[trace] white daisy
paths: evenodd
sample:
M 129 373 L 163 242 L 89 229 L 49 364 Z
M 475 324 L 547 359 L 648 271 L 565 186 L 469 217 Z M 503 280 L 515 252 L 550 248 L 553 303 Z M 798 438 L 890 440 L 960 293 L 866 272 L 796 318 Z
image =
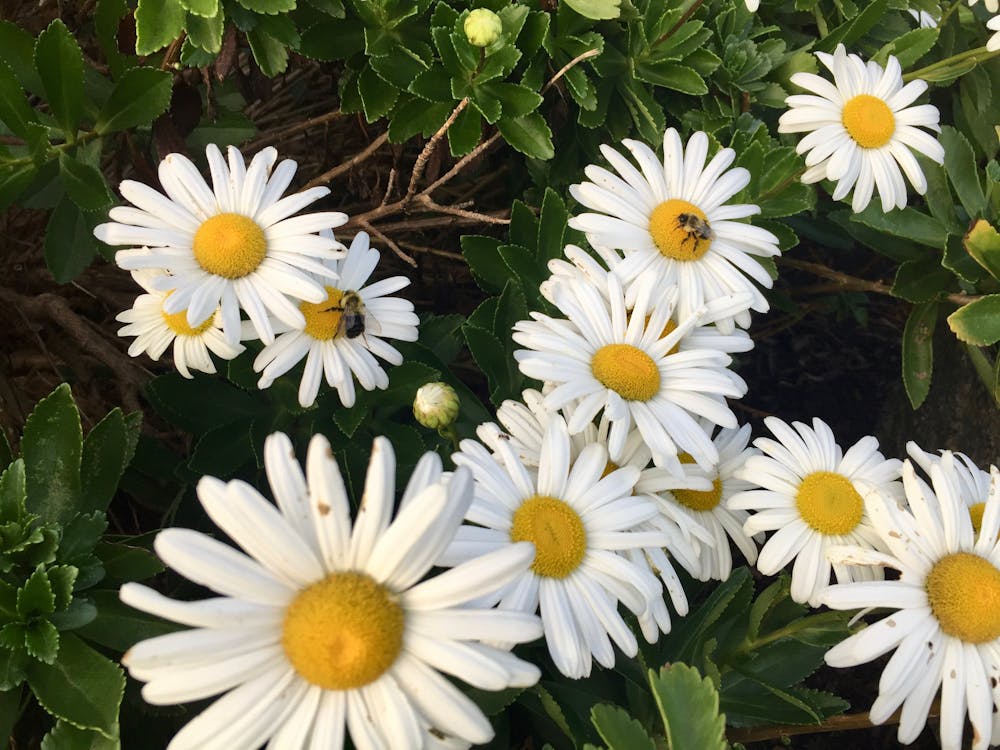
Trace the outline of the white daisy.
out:
M 746 331 L 727 326 L 725 334 L 714 324 L 720 321 L 730 321 L 748 310 L 754 298 L 750 293 L 740 293 L 716 298 L 705 305 L 705 311 L 698 325 L 682 338 L 675 348 L 678 352 L 693 349 L 714 349 L 728 353 L 749 352 L 755 344 Z M 568 279 L 594 285 L 610 307 L 608 278 L 623 261 L 616 251 L 601 247 L 598 251 L 602 259 L 612 271 L 607 270 L 599 261 L 577 246 L 568 245 L 563 249 L 567 260 L 555 259 L 549 261 L 548 266 L 552 276 L 540 285 L 540 291 L 545 298 L 554 304 L 552 289 L 561 281 Z M 667 335 L 676 328 L 678 322 L 672 317 L 666 323 L 663 334 Z M 627 304 L 626 309 L 630 312 L 632 307 Z
M 967 504 L 974 531 L 978 533 L 980 529 L 990 485 L 990 474 L 982 470 L 964 453 L 952 452 L 953 460 L 953 473 L 959 484 L 959 497 Z M 906 444 L 907 453 L 912 459 L 925 473 L 929 478 L 931 466 L 942 461 L 941 456 L 923 451 L 915 442 L 911 441 Z
M 995 32 L 988 41 L 986 46 L 988 51 L 991 52 L 997 51 L 1000 47 L 1000 16 L 995 16 L 989 20 L 986 25 L 988 29 Z
M 984 5 L 988 12 L 993 13 L 997 13 L 998 10 L 1000 10 L 1000 0 L 984 0 Z M 968 0 L 969 7 L 975 6 L 978 2 L 978 0 Z
M 764 267 L 752 256 L 772 257 L 780 254 L 775 236 L 767 230 L 734 220 L 760 213 L 757 205 L 725 203 L 747 185 L 751 177 L 744 167 L 727 170 L 735 158 L 733 149 L 723 148 L 705 165 L 709 142 L 706 133 L 696 132 L 690 138 L 685 150 L 677 131 L 671 128 L 664 134 L 664 156 L 661 164 L 652 150 L 643 143 L 627 139 L 622 142 L 639 165 L 639 169 L 615 149 L 602 145 L 602 152 L 619 175 L 592 164 L 584 170 L 590 181 L 569 188 L 575 200 L 599 213 L 585 213 L 570 219 L 570 226 L 586 233 L 590 243 L 622 250 L 626 259 L 614 269 L 628 289 L 630 304 L 636 299 L 639 285 L 658 290 L 678 285 L 678 316 L 685 319 L 707 302 L 725 295 L 751 293 L 751 309 L 766 313 L 768 302 L 753 282 L 770 289 L 773 281 Z M 751 317 L 746 309 L 735 317 L 735 324 L 748 327 Z M 719 320 L 720 328 L 728 332 L 734 324 L 732 320 Z
M 607 451 L 597 442 L 586 446 L 575 461 L 571 460 L 570 441 L 564 420 L 553 416 L 545 433 L 538 472 L 529 471 L 506 442 L 498 443 L 499 463 L 480 443 L 470 440 L 461 441 L 461 451 L 452 457 L 456 465 L 471 468 L 476 480 L 476 497 L 466 516 L 473 525 L 462 526 L 438 565 L 454 565 L 525 540 L 534 542 L 536 555 L 532 567 L 482 603 L 498 602 L 500 611 L 540 612 L 549 653 L 560 673 L 575 679 L 590 675 L 593 659 L 610 668 L 616 659 L 612 642 L 629 658 L 637 655 L 637 639 L 618 611 L 619 601 L 639 617 L 644 614 L 654 599 L 662 600 L 662 586 L 645 563 L 632 563 L 618 552 L 661 546 L 668 541 L 662 533 L 636 531 L 636 526 L 658 514 L 654 503 L 631 494 L 640 470 L 629 465 L 606 473 Z
M 748 446 L 751 430 L 750 424 L 737 429 L 720 429 L 713 439 L 719 454 L 719 461 L 707 478 L 712 485 L 705 489 L 676 488 L 676 478 L 665 476 L 663 470 L 651 469 L 642 475 L 636 485 L 636 492 L 654 494 L 663 503 L 688 519 L 688 524 L 702 530 L 709 543 L 700 544 L 695 566 L 684 566 L 692 576 L 700 580 L 726 580 L 732 571 L 732 557 L 729 540 L 733 541 L 751 566 L 757 559 L 757 547 L 753 537 L 744 530 L 744 524 L 750 515 L 744 510 L 730 508 L 728 500 L 737 493 L 751 489 L 754 485 L 738 477 L 737 473 L 751 456 L 758 455 L 759 451 Z M 689 455 L 682 454 L 679 460 L 692 477 L 706 477 Z M 707 430 L 711 435 L 712 426 L 707 424 Z M 763 542 L 763 535 L 758 533 L 759 540 Z M 670 487 L 671 479 L 675 485 Z
M 630 314 L 626 310 L 625 301 L 616 275 L 607 275 L 608 293 L 603 297 L 592 284 L 566 280 L 552 286 L 552 299 L 569 320 L 556 319 L 534 312 L 532 321 L 519 321 L 514 327 L 513 339 L 526 348 L 514 352 L 523 374 L 557 385 L 545 396 L 546 407 L 556 410 L 577 400 L 568 424 L 572 435 L 581 431 L 602 411 L 609 421 L 608 448 L 611 460 L 619 464 L 633 423 L 652 452 L 653 462 L 679 476 L 684 475 L 677 457 L 678 450 L 688 452 L 707 471 L 718 461 L 717 450 L 695 419 L 700 416 L 723 426 L 736 427 L 736 420 L 724 398 L 745 395 L 746 383 L 726 367 L 732 359 L 722 351 L 707 348 L 673 352 L 674 347 L 699 323 L 703 308 L 685 319 L 665 337 L 662 333 L 674 313 L 676 292 L 673 288 L 652 305 L 648 286 L 642 289 Z
M 214 187 L 210 189 L 192 162 L 181 154 L 169 154 L 159 165 L 159 177 L 166 196 L 140 182 L 125 180 L 118 186 L 123 197 L 135 205 L 112 208 L 109 215 L 115 221 L 97 226 L 93 234 L 106 244 L 134 246 L 116 253 L 116 261 L 123 269 L 158 268 L 168 272 L 156 282 L 160 291 L 174 290 L 164 309 L 172 315 L 186 309 L 188 325 L 197 327 L 221 308 L 222 326 L 228 341 L 235 345 L 240 339 L 240 307 L 246 312 L 261 339 L 269 344 L 273 339 L 271 315 L 290 326 L 302 326 L 302 314 L 292 299 L 319 302 L 325 298 L 322 286 L 308 276 L 308 272 L 335 279 L 321 260 L 339 257 L 342 246 L 329 236 L 321 237 L 313 233 L 342 225 L 348 218 L 341 212 L 321 212 L 292 217 L 294 213 L 329 193 L 329 188 L 317 187 L 281 199 L 295 172 L 296 162 L 285 159 L 272 171 L 278 152 L 270 147 L 258 152 L 247 168 L 240 152 L 230 145 L 228 167 L 218 148 L 212 143 L 206 149 Z
M 758 9 L 760 4 L 760 0 L 745 0 L 745 5 L 747 9 L 751 12 L 756 12 Z
M 152 268 L 132 272 L 133 279 L 148 292 L 137 297 L 131 309 L 118 314 L 115 320 L 128 324 L 119 329 L 118 336 L 136 336 L 127 353 L 134 358 L 144 352 L 155 362 L 172 343 L 174 364 L 183 377 L 191 379 L 190 369 L 211 374 L 217 372 L 209 351 L 225 360 L 231 360 L 244 351 L 243 345 L 230 345 L 219 328 L 221 321 L 218 311 L 198 326 L 192 327 L 187 323 L 186 310 L 171 314 L 165 311 L 164 306 L 171 293 L 156 290 L 154 282 L 165 274 Z
M 368 235 L 362 231 L 356 235 L 344 259 L 324 262 L 330 277 L 339 278 L 336 286 L 325 285 L 325 297 L 320 303 L 300 302 L 304 325 L 281 333 L 275 341 L 264 348 L 254 361 L 254 369 L 262 374 L 258 386 L 263 390 L 305 358 L 306 362 L 298 393 L 299 403 L 304 407 L 312 406 L 316 398 L 322 379 L 337 390 L 341 403 L 350 408 L 355 402 L 354 377 L 364 390 L 385 389 L 388 385 L 388 376 L 376 360 L 375 355 L 396 366 L 403 362 L 402 353 L 382 339 L 393 338 L 404 341 L 416 341 L 418 318 L 410 301 L 389 295 L 409 285 L 407 277 L 395 276 L 365 286 L 381 256 L 376 249 L 370 248 Z M 356 295 L 352 309 L 347 302 Z
M 839 201 L 853 191 L 852 210 L 859 213 L 868 205 L 876 187 L 884 211 L 906 207 L 907 194 L 903 172 L 918 194 L 926 193 L 927 181 L 912 151 L 916 151 L 941 164 L 945 151 L 936 139 L 919 128 L 940 131 L 938 109 L 930 104 L 910 106 L 927 88 L 926 82 L 918 79 L 904 85 L 899 60 L 890 55 L 885 69 L 871 60 L 867 64 L 857 55 L 847 53 L 843 45 L 838 45 L 833 55 L 817 51 L 818 60 L 833 74 L 834 84 L 815 74 L 800 72 L 792 75 L 792 82 L 814 93 L 785 98 L 790 109 L 779 118 L 779 133 L 809 132 L 796 147 L 798 153 L 806 153 L 803 182 L 810 184 L 827 178 L 838 183 L 832 198 Z
M 530 614 L 470 608 L 465 603 L 522 575 L 535 555 L 531 543 L 511 544 L 423 582 L 438 556 L 451 541 L 472 499 L 472 477 L 460 469 L 445 485 L 437 454 L 425 454 L 413 472 L 393 521 L 395 455 L 384 437 L 375 440 L 360 511 L 353 529 L 344 484 L 326 438 L 316 435 L 310 444 L 304 477 L 288 438 L 275 433 L 265 443 L 265 467 L 277 508 L 246 483 L 204 477 L 198 484 L 198 497 L 209 516 L 246 554 L 201 533 L 181 528 L 159 532 L 154 549 L 178 573 L 222 596 L 193 602 L 175 601 L 134 582 L 121 587 L 121 600 L 134 607 L 194 628 L 139 642 L 121 659 L 134 677 L 144 682 L 143 697 L 153 704 L 175 704 L 225 694 L 190 722 L 171 740 L 170 750 L 268 747 L 341 750 L 347 731 L 356 748 L 431 748 L 430 731 L 478 744 L 492 739 L 493 730 L 480 709 L 441 672 L 488 691 L 534 684 L 540 671 L 504 650 L 482 644 L 480 640 L 531 641 L 542 634 L 539 619 Z
M 899 476 L 900 460 L 886 460 L 878 450 L 878 440 L 872 436 L 864 437 L 843 453 L 828 425 L 815 417 L 812 428 L 795 421 L 791 427 L 780 419 L 769 417 L 764 422 L 779 441 L 759 437 L 754 442 L 766 455 L 749 457 L 735 476 L 763 489 L 739 492 L 728 501 L 731 509 L 757 511 L 743 524 L 747 535 L 776 530 L 760 550 L 756 568 L 766 575 L 773 575 L 794 560 L 790 592 L 793 600 L 817 606 L 820 592 L 829 585 L 831 565 L 824 554 L 828 546 L 851 543 L 873 549 L 881 548 L 878 536 L 873 530 L 863 498 L 873 488 L 892 496 L 900 496 Z M 838 581 L 870 580 L 881 572 L 864 567 L 835 564 L 832 569 Z
M 1000 721 L 996 719 L 1000 698 L 1000 474 L 991 466 L 991 481 L 979 534 L 974 533 L 953 455 L 947 452 L 929 467 L 933 490 L 917 478 L 909 460 L 904 464 L 902 476 L 910 509 L 891 497 L 875 491 L 867 498 L 875 531 L 888 553 L 853 547 L 832 547 L 830 557 L 844 564 L 890 567 L 901 572 L 898 580 L 833 585 L 820 596 L 823 603 L 835 609 L 888 608 L 899 610 L 853 635 L 827 652 L 825 661 L 832 666 L 847 667 L 864 663 L 895 650 L 882 672 L 878 695 L 869 714 L 872 723 L 882 724 L 902 705 L 898 734 L 900 743 L 912 743 L 922 731 L 935 695 L 941 687 L 940 730 L 942 750 L 961 750 L 966 713 L 972 726 L 972 750 L 983 750 L 1000 740 Z
M 929 12 L 921 10 L 908 9 L 908 13 L 918 22 L 920 28 L 936 28 L 938 25 L 938 20 Z

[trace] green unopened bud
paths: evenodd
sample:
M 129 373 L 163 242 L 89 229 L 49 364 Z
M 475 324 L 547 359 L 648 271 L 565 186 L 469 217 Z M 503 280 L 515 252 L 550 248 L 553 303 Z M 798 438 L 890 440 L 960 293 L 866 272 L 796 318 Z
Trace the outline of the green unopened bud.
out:
M 464 31 L 469 42 L 473 45 L 479 47 L 485 47 L 495 42 L 502 32 L 502 22 L 499 16 L 491 10 L 484 8 L 479 8 L 471 11 L 464 22 Z
M 433 382 L 424 385 L 418 389 L 413 404 L 414 417 L 423 426 L 432 429 L 441 429 L 449 426 L 454 422 L 458 415 L 460 407 L 460 401 L 454 389 L 449 385 L 443 382 Z

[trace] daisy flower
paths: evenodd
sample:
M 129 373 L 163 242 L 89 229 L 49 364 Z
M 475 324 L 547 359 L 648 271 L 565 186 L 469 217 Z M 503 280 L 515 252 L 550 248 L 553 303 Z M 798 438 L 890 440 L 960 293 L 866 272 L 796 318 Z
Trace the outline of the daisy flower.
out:
M 751 293 L 750 309 L 765 313 L 770 307 L 755 283 L 770 289 L 773 279 L 754 256 L 769 257 L 779 255 L 776 236 L 766 230 L 737 220 L 760 212 L 756 205 L 725 203 L 749 184 L 750 174 L 745 168 L 728 169 L 736 157 L 733 149 L 723 148 L 705 165 L 709 142 L 706 133 L 695 132 L 685 148 L 676 130 L 670 128 L 665 133 L 663 162 L 643 143 L 627 139 L 622 142 L 639 165 L 639 170 L 618 151 L 602 145 L 602 153 L 619 175 L 595 165 L 586 166 L 585 173 L 591 181 L 570 187 L 574 199 L 597 213 L 584 213 L 569 220 L 570 226 L 586 233 L 589 242 L 624 251 L 625 259 L 614 269 L 628 289 L 630 305 L 637 296 L 639 285 L 659 290 L 676 285 L 680 289 L 677 304 L 679 318 L 687 318 L 705 303 L 719 297 L 739 293 Z M 746 309 L 734 317 L 735 323 L 746 328 L 751 317 Z M 720 329 L 730 331 L 734 320 L 719 320 Z
M 700 489 L 670 487 L 669 481 L 676 478 L 663 475 L 664 471 L 654 469 L 646 472 L 637 483 L 636 491 L 652 493 L 664 503 L 687 518 L 688 524 L 703 530 L 702 540 L 707 536 L 708 542 L 700 545 L 695 566 L 684 566 L 692 576 L 700 580 L 726 580 L 732 571 L 732 556 L 729 540 L 733 542 L 751 565 L 757 561 L 757 547 L 753 537 L 743 529 L 749 515 L 745 510 L 729 508 L 729 499 L 740 492 L 751 489 L 754 485 L 738 477 L 737 473 L 751 456 L 759 454 L 758 450 L 748 446 L 751 430 L 750 424 L 737 429 L 720 429 L 713 439 L 720 458 L 716 466 L 707 476 L 695 465 L 690 455 L 680 454 L 680 461 L 693 477 L 706 477 L 711 483 L 710 488 Z M 706 425 L 707 430 L 711 435 L 712 425 Z
M 211 374 L 215 373 L 216 369 L 209 352 L 213 353 L 225 360 L 232 360 L 244 350 L 243 345 L 232 345 L 225 339 L 220 328 L 220 316 L 218 311 L 196 327 L 189 326 L 185 310 L 174 313 L 165 312 L 165 303 L 171 293 L 158 291 L 153 283 L 165 274 L 161 270 L 143 269 L 132 273 L 133 278 L 147 293 L 137 297 L 131 309 L 118 314 L 115 320 L 128 324 L 119 329 L 118 336 L 136 336 L 127 353 L 134 358 L 144 352 L 154 361 L 158 361 L 160 357 L 171 344 L 174 364 L 183 377 L 191 378 L 191 369 Z
M 984 0 L 984 5 L 989 13 L 997 13 L 998 10 L 1000 10 L 1000 0 Z M 968 0 L 969 7 L 975 6 L 979 0 Z
M 935 695 L 941 688 L 940 729 L 942 750 L 961 750 L 966 713 L 972 726 L 972 750 L 983 750 L 1000 739 L 1000 723 L 995 718 L 1000 696 L 1000 472 L 993 466 L 980 532 L 974 532 L 963 493 L 963 483 L 953 455 L 946 452 L 930 466 L 931 488 L 918 479 L 909 460 L 904 464 L 902 475 L 909 510 L 895 499 L 876 491 L 867 498 L 874 528 L 886 553 L 855 547 L 831 548 L 830 558 L 849 564 L 888 567 L 900 571 L 898 580 L 861 582 L 831 586 L 820 596 L 822 602 L 833 609 L 886 608 L 898 610 L 828 650 L 825 661 L 833 667 L 849 667 L 867 662 L 894 650 L 883 671 L 869 717 L 874 724 L 883 723 L 902 705 L 898 734 L 901 744 L 913 743 L 922 730 Z
M 740 293 L 717 298 L 706 304 L 700 323 L 689 332 L 674 348 L 678 351 L 708 348 L 730 353 L 747 352 L 755 345 L 746 331 L 737 329 L 723 333 L 715 323 L 731 320 L 748 310 L 754 298 L 748 293 Z M 574 245 L 568 245 L 563 249 L 567 260 L 555 259 L 549 261 L 548 267 L 552 275 L 540 285 L 540 291 L 545 298 L 554 304 L 553 287 L 567 279 L 594 285 L 610 307 L 608 278 L 623 261 L 616 251 L 604 248 L 598 251 L 610 271 L 584 250 Z M 677 327 L 677 321 L 672 317 L 665 324 L 663 335 L 667 335 Z M 632 308 L 626 305 L 627 312 Z
M 569 320 L 558 319 L 532 312 L 534 320 L 517 322 L 512 338 L 525 348 L 514 352 L 523 374 L 556 385 L 545 397 L 546 407 L 556 409 L 575 403 L 568 425 L 571 435 L 582 431 L 602 410 L 610 423 L 607 445 L 611 460 L 619 464 L 633 423 L 652 453 L 653 462 L 682 477 L 677 451 L 688 452 L 707 471 L 718 461 L 717 450 L 695 419 L 700 416 L 722 426 L 736 427 L 736 420 L 724 397 L 742 398 L 747 384 L 727 367 L 732 359 L 722 351 L 707 348 L 673 352 L 674 347 L 697 325 L 704 310 L 684 319 L 666 337 L 662 333 L 675 312 L 676 288 L 651 304 L 649 287 L 643 289 L 630 313 L 626 311 L 624 296 L 616 275 L 607 275 L 608 293 L 603 297 L 592 284 L 567 280 L 553 287 L 553 302 Z
M 193 602 L 175 601 L 137 583 L 123 585 L 120 598 L 131 606 L 192 628 L 135 644 L 121 659 L 134 677 L 144 682 L 143 697 L 152 704 L 172 704 L 199 700 L 226 693 L 186 725 L 171 741 L 169 750 L 269 747 L 341 750 L 348 732 L 356 748 L 432 747 L 428 732 L 476 744 L 490 741 L 494 732 L 480 709 L 441 672 L 488 691 L 535 684 L 538 668 L 480 640 L 531 641 L 542 634 L 539 619 L 528 613 L 467 608 L 466 601 L 521 576 L 535 555 L 531 543 L 511 544 L 430 579 L 422 580 L 453 537 L 473 497 L 469 472 L 459 470 L 445 485 L 438 456 L 425 454 L 414 470 L 393 521 L 395 461 L 391 445 L 383 438 L 375 439 L 358 519 L 352 527 L 344 484 L 326 438 L 317 435 L 310 442 L 304 477 L 288 438 L 277 432 L 265 442 L 265 468 L 277 508 L 246 483 L 204 477 L 197 486 L 199 500 L 210 517 L 245 553 L 197 531 L 170 528 L 157 534 L 155 550 L 169 567 L 221 596 Z
M 982 470 L 964 453 L 952 452 L 953 460 L 953 472 L 959 484 L 959 497 L 967 503 L 973 529 L 977 534 L 980 530 L 990 484 L 990 474 Z M 931 466 L 941 461 L 941 456 L 923 451 L 915 442 L 911 441 L 906 444 L 906 451 L 911 458 L 929 478 Z
M 834 84 L 815 74 L 800 72 L 793 75 L 791 81 L 813 93 L 789 96 L 786 101 L 790 109 L 779 118 L 779 133 L 810 133 L 797 144 L 797 153 L 806 153 L 803 182 L 810 184 L 827 178 L 837 183 L 832 199 L 840 200 L 853 190 L 852 208 L 855 213 L 864 210 L 877 187 L 884 213 L 907 205 L 907 191 L 903 179 L 904 173 L 917 193 L 924 194 L 928 188 L 926 178 L 913 154 L 914 150 L 939 164 L 943 162 L 944 150 L 940 143 L 920 127 L 939 132 L 939 111 L 931 104 L 910 106 L 927 88 L 926 82 L 917 79 L 904 85 L 898 60 L 890 55 L 885 69 L 871 60 L 867 64 L 857 55 L 848 53 L 841 43 L 832 55 L 817 51 L 818 60 L 833 74 Z
M 929 12 L 921 10 L 908 9 L 908 13 L 918 22 L 920 28 L 936 28 L 938 25 L 938 20 Z
M 246 312 L 260 338 L 269 344 L 273 339 L 272 316 L 292 327 L 303 325 L 301 311 L 290 298 L 320 303 L 325 297 L 322 285 L 310 278 L 308 272 L 335 279 L 321 260 L 339 257 L 342 246 L 331 238 L 313 234 L 319 230 L 336 228 L 348 220 L 341 212 L 321 212 L 292 217 L 296 212 L 329 193 L 329 188 L 317 187 L 281 199 L 294 175 L 297 163 L 285 159 L 272 172 L 278 151 L 269 147 L 256 154 L 248 168 L 236 147 L 228 147 L 228 166 L 217 146 L 210 144 L 206 149 L 213 185 L 211 190 L 190 160 L 179 154 L 169 154 L 159 165 L 159 178 L 166 196 L 142 183 L 126 180 L 118 186 L 123 197 L 134 205 L 112 208 L 109 215 L 115 221 L 97 226 L 93 234 L 106 244 L 134 246 L 116 253 L 116 261 L 123 269 L 156 268 L 167 272 L 157 280 L 157 290 L 174 292 L 164 305 L 170 315 L 186 310 L 188 326 L 198 327 L 221 307 L 222 328 L 228 341 L 235 346 L 241 337 L 240 307 Z
M 986 46 L 988 51 L 991 52 L 997 51 L 1000 47 L 1000 16 L 995 16 L 989 20 L 986 25 L 988 29 L 995 32 L 988 41 Z
M 662 586 L 646 564 L 634 564 L 618 553 L 622 551 L 662 546 L 667 540 L 662 533 L 635 531 L 636 526 L 658 514 L 654 503 L 631 494 L 640 470 L 630 465 L 607 472 L 608 452 L 598 443 L 590 444 L 572 461 L 569 436 L 563 418 L 554 416 L 545 431 L 538 472 L 529 471 L 506 442 L 498 443 L 500 463 L 478 442 L 464 439 L 453 459 L 457 466 L 470 468 L 476 479 L 476 497 L 466 516 L 473 525 L 463 525 L 438 564 L 450 566 L 527 541 L 534 542 L 535 558 L 531 567 L 480 604 L 499 603 L 499 611 L 540 612 L 548 650 L 559 672 L 573 679 L 589 676 L 594 658 L 609 669 L 615 662 L 613 643 L 629 658 L 637 655 L 637 639 L 618 611 L 619 602 L 636 615 L 644 615 L 653 599 L 662 599 Z
M 355 237 L 344 259 L 324 262 L 330 278 L 340 278 L 336 286 L 328 284 L 324 287 L 326 297 L 318 303 L 304 302 L 299 304 L 304 323 L 292 330 L 284 331 L 255 358 L 254 370 L 263 373 L 257 385 L 263 390 L 305 358 L 305 366 L 298 393 L 299 404 L 307 408 L 315 402 L 322 379 L 337 390 L 342 405 L 350 407 L 355 403 L 354 378 L 364 390 L 386 389 L 389 378 L 376 359 L 376 355 L 395 366 L 403 362 L 402 353 L 382 339 L 391 338 L 406 341 L 418 340 L 417 318 L 411 301 L 389 295 L 409 285 L 409 280 L 402 276 L 391 277 L 365 286 L 380 258 L 379 252 L 369 246 L 369 236 L 361 231 Z M 348 303 L 352 298 L 355 302 L 352 309 Z
M 789 425 L 777 418 L 767 417 L 764 422 L 777 439 L 758 438 L 753 443 L 767 455 L 749 457 L 734 476 L 761 488 L 737 493 L 729 501 L 730 509 L 756 511 L 743 525 L 747 535 L 776 530 L 760 550 L 756 568 L 766 575 L 773 575 L 793 561 L 790 592 L 796 602 L 818 606 L 820 592 L 829 585 L 831 565 L 824 552 L 832 545 L 853 544 L 872 549 L 881 549 L 881 543 L 872 526 L 863 498 L 867 492 L 876 489 L 892 497 L 900 496 L 899 476 L 900 460 L 886 460 L 878 450 L 878 440 L 872 436 L 864 437 L 843 453 L 828 425 L 814 417 L 812 429 L 799 421 Z M 833 564 L 833 572 L 839 582 L 870 580 L 882 573 L 871 568 Z

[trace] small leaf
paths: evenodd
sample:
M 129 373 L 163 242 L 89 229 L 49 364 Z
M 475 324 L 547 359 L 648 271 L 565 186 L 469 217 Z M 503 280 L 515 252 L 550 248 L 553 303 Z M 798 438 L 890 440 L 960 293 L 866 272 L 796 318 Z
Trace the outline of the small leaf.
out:
M 296 0 L 236 0 L 240 5 L 248 10 L 258 13 L 274 15 L 288 12 L 296 8 Z
M 473 150 L 481 139 L 482 127 L 482 119 L 479 113 L 472 107 L 466 107 L 458 116 L 448 130 L 448 136 L 450 151 L 453 156 L 461 156 Z
M 97 615 L 94 620 L 78 630 L 80 635 L 100 645 L 113 650 L 123 652 L 140 641 L 180 630 L 182 626 L 169 622 L 132 608 L 120 601 L 116 591 L 94 591 L 91 596 L 97 607 Z
M 908 260 L 902 263 L 897 270 L 896 276 L 891 290 L 893 295 L 911 302 L 918 303 L 930 301 L 937 298 L 954 285 L 954 277 L 952 273 L 941 266 L 940 262 L 935 257 L 925 257 L 917 260 Z
M 975 218 L 983 215 L 986 207 L 986 199 L 979 178 L 979 169 L 971 146 L 963 134 L 951 126 L 944 126 L 939 137 L 945 151 L 944 167 L 959 199 L 969 216 Z
M 725 717 L 719 714 L 719 694 L 711 680 L 707 677 L 703 678 L 695 668 L 679 663 L 675 663 L 661 669 L 659 674 L 649 670 L 650 684 L 666 729 L 668 745 L 672 750 L 684 750 L 696 748 L 700 750 L 725 750 Z
M 503 137 L 513 148 L 530 157 L 546 160 L 552 158 L 555 153 L 552 141 L 552 133 L 545 119 L 537 111 L 523 117 L 515 118 L 502 118 L 497 126 Z
M 16 605 L 18 616 L 24 621 L 51 614 L 55 609 L 55 597 L 49 580 L 43 567 L 39 566 L 17 591 Z
M 288 51 L 285 44 L 259 29 L 255 28 L 246 34 L 255 60 L 263 73 L 269 77 L 273 77 L 286 71 L 288 59 Z
M 639 721 L 631 717 L 628 712 L 619 707 L 606 704 L 598 704 L 591 709 L 591 720 L 610 750 L 655 750 L 655 745 Z
M 181 5 L 189 12 L 198 16 L 210 18 L 216 15 L 219 9 L 219 0 L 180 0 Z
M 976 261 L 996 279 L 1000 279 L 1000 234 L 990 223 L 983 219 L 978 219 L 963 239 L 964 248 Z
M 207 18 L 190 14 L 188 15 L 186 25 L 187 37 L 189 41 L 200 49 L 211 54 L 216 54 L 221 50 L 225 19 L 223 11 L 220 7 L 217 13 Z
M 81 512 L 88 512 L 93 510 L 106 511 L 115 492 L 129 456 L 129 438 L 122 410 L 115 408 L 88 433 L 83 444 L 81 471 Z
M 138 0 L 138 6 L 135 12 L 136 32 L 136 54 L 141 55 L 148 55 L 172 43 L 183 33 L 187 12 L 179 0 Z
M 927 397 L 931 384 L 933 361 L 933 334 L 937 319 L 937 302 L 929 302 L 914 306 L 905 325 L 902 340 L 902 375 L 904 386 L 913 409 L 919 408 Z
M 609 20 L 619 18 L 621 10 L 620 7 L 621 0 L 561 0 L 568 6 L 584 17 L 595 20 Z
M 29 664 L 27 671 L 29 684 L 42 707 L 52 715 L 82 729 L 93 730 L 110 739 L 117 738 L 117 717 L 125 683 L 124 674 L 118 666 L 85 644 L 72 634 L 63 633 L 56 663 L 50 666 L 36 662 Z
M 58 631 L 52 623 L 46 620 L 37 620 L 29 625 L 25 631 L 25 648 L 31 657 L 45 664 L 52 664 L 55 660 L 59 650 L 60 636 Z
M 9 128 L 11 132 L 23 138 L 28 135 L 28 123 L 38 123 L 38 114 L 30 105 L 18 81 L 11 68 L 5 63 L 0 60 L 0 120 Z
M 76 130 L 83 110 L 84 76 L 82 51 L 73 35 L 61 20 L 56 19 L 39 35 L 34 51 L 34 65 L 43 85 L 45 97 L 53 114 L 70 140 L 75 140 Z
M 91 227 L 84 214 L 77 205 L 68 195 L 64 195 L 56 206 L 49 218 L 44 241 L 44 248 L 46 264 L 57 283 L 68 283 L 87 267 L 93 259 L 97 251 L 97 246 L 92 234 Z
M 79 414 L 68 385 L 64 383 L 38 403 L 26 421 L 21 444 L 27 479 L 27 509 L 47 521 L 64 521 L 76 511 L 80 490 L 80 470 L 82 447 L 82 431 Z
M 101 110 L 94 129 L 99 133 L 103 134 L 151 124 L 159 115 L 166 111 L 170 103 L 172 87 L 172 77 L 169 72 L 147 67 L 136 67 L 126 71 L 118 81 Z
M 993 294 L 984 296 L 963 306 L 948 316 L 947 320 L 951 329 L 961 341 L 979 346 L 988 346 L 1000 341 L 1000 294 Z
M 41 743 L 41 750 L 120 750 L 121 746 L 120 741 L 116 738 L 108 738 L 98 733 L 77 728 L 63 721 L 57 721 L 55 727 L 45 735 Z
M 99 170 L 62 152 L 59 157 L 60 176 L 67 193 L 76 205 L 83 210 L 101 210 L 112 204 L 113 198 L 108 188 L 103 176 Z
M 851 219 L 877 230 L 938 249 L 943 249 L 947 236 L 947 231 L 937 220 L 910 207 L 885 213 L 877 202 L 873 202 L 863 212 L 853 215 Z
M 23 459 L 17 459 L 8 466 L 0 476 L 0 524 L 16 522 L 21 519 L 25 511 L 26 489 L 26 479 Z

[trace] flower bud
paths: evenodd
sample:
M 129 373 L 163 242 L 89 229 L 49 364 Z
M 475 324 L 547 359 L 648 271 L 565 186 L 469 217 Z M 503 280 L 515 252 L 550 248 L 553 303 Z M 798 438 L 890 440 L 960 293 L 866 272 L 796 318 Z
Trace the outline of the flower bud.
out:
M 486 8 L 479 8 L 471 11 L 464 22 L 464 31 L 469 42 L 473 45 L 479 47 L 489 46 L 499 38 L 502 31 L 502 21 L 496 13 Z
M 458 415 L 460 407 L 460 401 L 454 389 L 449 385 L 443 382 L 432 382 L 424 385 L 418 389 L 413 404 L 414 417 L 423 426 L 432 429 L 438 429 L 447 427 L 453 423 Z

